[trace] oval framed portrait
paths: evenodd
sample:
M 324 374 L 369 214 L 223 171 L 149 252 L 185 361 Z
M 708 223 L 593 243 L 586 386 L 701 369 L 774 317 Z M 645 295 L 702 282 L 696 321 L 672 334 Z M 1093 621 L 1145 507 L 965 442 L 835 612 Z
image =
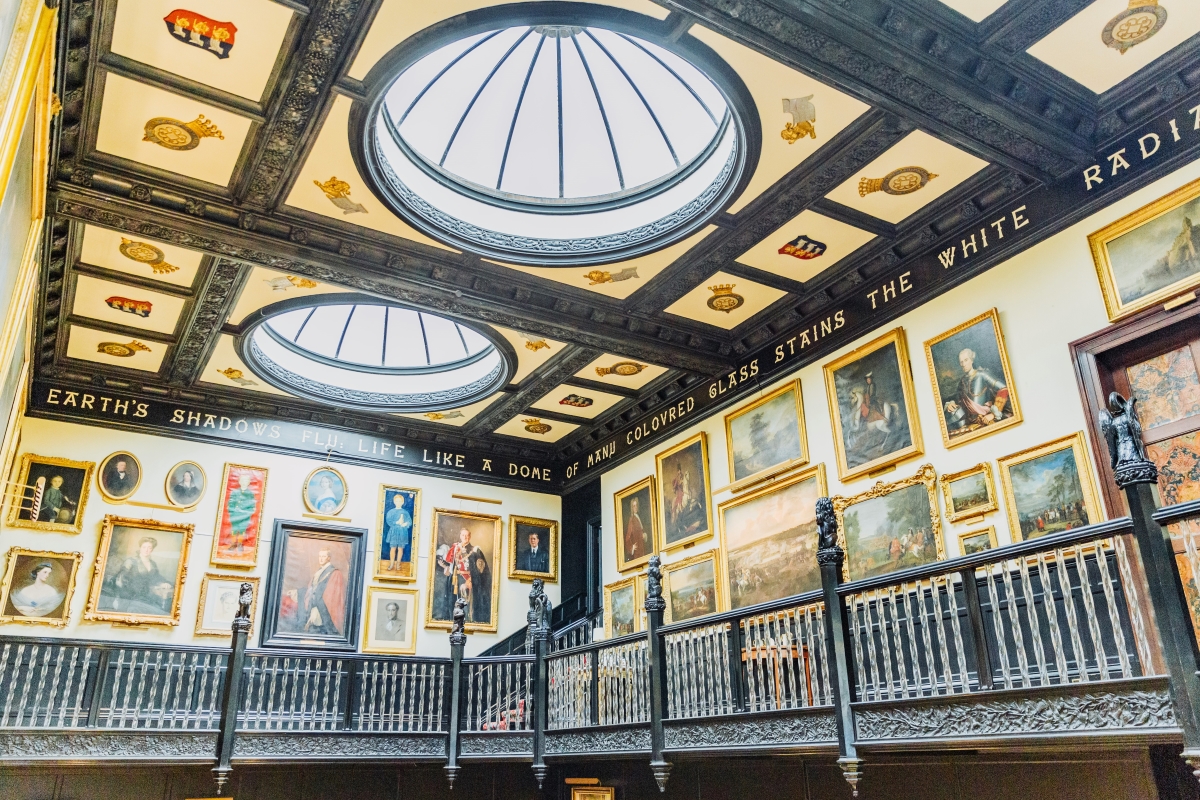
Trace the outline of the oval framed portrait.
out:
M 305 480 L 303 491 L 303 498 L 305 505 L 311 513 L 326 515 L 336 515 L 343 509 L 348 497 L 348 489 L 346 481 L 340 472 L 330 467 L 321 467 L 312 471 Z
M 138 459 L 127 451 L 116 451 L 103 459 L 97 472 L 97 481 L 100 492 L 107 499 L 113 501 L 124 501 L 131 497 L 139 487 L 142 477 L 142 468 Z
M 169 470 L 165 482 L 165 493 L 168 500 L 172 505 L 185 509 L 195 507 L 204 496 L 207 486 L 207 479 L 205 471 L 197 462 L 186 460 L 178 463 Z

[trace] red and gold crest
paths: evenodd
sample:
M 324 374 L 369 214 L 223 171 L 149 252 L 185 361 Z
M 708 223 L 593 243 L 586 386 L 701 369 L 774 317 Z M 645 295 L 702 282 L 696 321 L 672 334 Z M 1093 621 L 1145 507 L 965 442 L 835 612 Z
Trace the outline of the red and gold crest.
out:
M 163 18 L 169 33 L 179 41 L 203 49 L 221 59 L 227 58 L 233 48 L 237 29 L 232 23 L 214 20 L 195 12 L 183 9 L 176 9 Z
M 119 296 L 111 296 L 105 300 L 107 305 L 115 310 L 136 314 L 142 317 L 148 317 L 152 309 L 152 302 L 140 300 L 135 300 Z

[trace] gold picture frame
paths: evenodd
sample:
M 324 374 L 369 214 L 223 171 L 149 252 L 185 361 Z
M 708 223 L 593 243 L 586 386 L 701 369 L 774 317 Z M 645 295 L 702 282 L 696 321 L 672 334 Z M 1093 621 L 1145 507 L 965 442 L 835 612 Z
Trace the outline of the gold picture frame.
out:
M 229 625 L 223 628 L 209 627 L 205 625 L 205 615 L 207 603 L 209 599 L 210 581 L 226 581 L 237 584 L 248 583 L 252 585 L 252 598 L 250 612 L 251 625 L 248 636 L 253 634 L 259 597 L 260 577 L 254 577 L 232 574 L 210 573 L 205 574 L 202 579 L 194 633 L 198 636 L 217 636 L 232 637 L 232 629 Z M 237 604 L 235 599 L 234 608 L 235 614 Z
M 923 454 L 923 444 L 917 412 L 910 359 L 903 327 L 898 327 L 823 366 L 831 424 L 833 429 L 839 479 L 844 482 L 876 472 Z M 841 398 L 838 391 L 838 372 L 890 346 L 895 348 L 897 375 L 900 385 L 900 398 L 906 407 L 903 412 L 910 443 L 872 458 L 867 458 L 865 453 L 855 457 L 857 463 L 851 466 L 847 448 L 847 432 L 843 426 Z M 899 413 L 897 400 L 885 401 L 881 404 L 890 415 L 892 407 Z M 877 424 L 880 420 L 868 420 L 867 425 Z M 866 388 L 854 386 L 862 392 Z M 860 456 L 867 460 L 857 461 Z
M 558 577 L 559 535 L 559 523 L 553 520 L 521 516 L 513 514 L 509 516 L 509 533 L 507 547 L 508 578 L 526 581 L 541 579 L 546 582 L 557 582 Z M 544 545 L 544 553 L 547 559 L 548 567 L 543 571 L 527 568 L 519 568 L 518 562 L 523 553 L 519 553 L 520 548 L 519 536 L 527 537 L 536 532 L 530 529 L 545 530 L 545 544 L 539 543 L 539 551 Z M 526 531 L 520 531 L 518 526 L 526 526 Z M 530 561 L 535 557 L 531 552 Z
M 658 512 L 657 549 L 662 552 L 670 552 L 711 536 L 713 532 L 709 455 L 706 432 L 700 431 L 655 456 Z M 693 532 L 684 531 L 684 535 L 673 538 L 679 523 L 674 508 L 676 498 L 681 504 L 678 514 L 688 514 L 682 519 L 694 518 L 696 523 L 703 523 L 703 527 Z M 687 486 L 692 480 L 682 470 L 684 460 L 691 460 L 699 469 L 702 474 L 699 487 L 703 493 L 696 494 L 696 487 Z M 672 461 L 676 465 L 677 475 L 672 477 L 663 474 L 670 471 Z M 702 500 L 703 508 L 699 514 L 696 507 Z M 668 488 L 674 497 L 668 502 Z M 685 509 L 682 505 L 691 502 Z M 681 487 L 676 490 L 677 482 Z
M 614 787 L 595 786 L 571 786 L 571 800 L 615 800 L 615 791 Z
M 417 644 L 417 630 L 420 617 L 419 608 L 420 596 L 418 590 L 389 586 L 382 587 L 368 586 L 367 590 L 363 629 L 362 652 L 397 655 L 415 655 Z M 401 598 L 408 604 L 405 617 L 408 634 L 398 646 L 389 647 L 380 642 L 386 641 L 381 637 L 376 615 L 378 605 L 377 600 L 385 600 L 389 598 Z
M 257 563 L 257 555 L 261 541 L 267 484 L 269 473 L 269 468 L 226 462 L 223 469 L 217 513 L 213 533 L 209 562 L 215 566 L 224 566 L 253 568 Z M 232 521 L 227 513 L 230 496 L 235 491 L 241 491 L 241 487 L 235 488 L 231 483 L 231 478 L 246 476 L 248 483 L 246 490 L 253 493 L 255 482 L 258 488 L 257 502 L 241 538 L 251 541 L 241 549 L 241 554 L 234 556 L 233 551 L 238 538 L 233 536 Z M 222 542 L 227 537 L 233 542 L 227 547 L 223 547 Z
M 987 527 L 960 533 L 958 534 L 959 548 L 959 554 L 963 556 L 969 555 L 998 547 L 998 543 L 996 531 L 994 526 L 987 526 Z M 988 537 L 988 545 L 985 547 L 976 547 L 968 551 L 968 540 L 977 539 L 983 536 Z
M 614 493 L 617 569 L 620 574 L 647 564 L 650 557 L 658 552 L 659 535 L 658 531 L 659 517 L 657 507 L 658 499 L 654 476 L 648 476 Z M 625 536 L 630 521 L 629 517 L 633 512 L 633 499 L 638 501 L 637 517 L 643 534 L 642 543 L 649 542 L 645 553 L 635 558 L 628 558 Z M 625 500 L 630 500 L 628 515 L 623 509 Z M 647 499 L 648 508 L 644 510 L 640 507 L 642 499 Z M 645 537 L 645 525 L 649 522 L 649 537 Z
M 803 398 L 800 380 L 798 378 L 724 416 L 724 422 L 729 470 L 729 481 L 741 489 L 773 476 L 804 465 L 809 462 L 806 428 L 803 409 Z M 735 424 L 744 416 L 772 403 L 789 392 L 794 393 L 794 406 L 799 446 L 799 454 L 795 457 L 772 464 L 755 471 L 739 476 L 737 466 L 734 430 Z
M 82 533 L 83 517 L 95 463 L 24 453 L 21 458 L 17 479 L 6 494 L 9 506 L 7 521 L 8 527 L 32 529 L 49 532 L 76 534 Z M 63 481 L 63 485 L 79 494 L 71 523 L 29 518 L 29 508 L 24 505 L 37 497 L 44 497 L 45 486 L 53 487 L 53 479 L 62 475 L 50 475 L 51 472 L 60 472 L 63 468 L 81 472 L 72 476 L 70 486 Z M 48 477 L 43 483 L 41 492 L 37 490 L 36 481 Z M 63 492 L 63 501 L 69 504 L 70 498 Z M 31 472 L 35 474 L 34 484 L 30 484 Z M 23 512 L 27 513 L 26 519 L 20 518 Z M 57 471 L 53 467 L 62 468 Z
M 179 624 L 181 600 L 188 567 L 187 556 L 195 525 L 191 524 L 167 523 L 154 520 L 128 518 L 112 515 L 105 515 L 87 602 L 83 618 L 87 620 L 104 621 L 136 625 L 160 625 L 175 626 Z M 155 602 L 155 593 L 162 600 L 166 595 L 159 594 L 159 585 L 136 597 L 106 596 L 105 586 L 114 540 L 119 532 L 123 538 L 125 531 L 117 529 L 126 529 L 135 536 L 145 532 L 176 535 L 180 538 L 169 612 L 158 614 L 143 610 Z M 137 541 L 140 548 L 147 538 L 155 541 L 152 551 L 158 547 L 156 537 L 143 536 Z M 125 610 L 109 607 L 117 604 L 135 606 Z M 135 556 L 126 557 L 126 562 L 134 562 Z M 121 549 L 132 552 L 125 542 Z
M 312 470 L 306 477 L 302 487 L 302 501 L 310 513 L 322 516 L 335 516 L 340 513 L 348 501 L 349 495 L 349 487 L 345 477 L 340 471 L 327 464 L 324 464 Z M 322 472 L 334 474 L 341 483 L 342 491 L 341 497 L 333 509 L 321 510 L 310 498 L 310 485 L 315 476 Z
M 430 539 L 430 559 L 425 609 L 425 628 L 449 630 L 452 626 L 452 616 L 454 600 L 452 594 L 444 591 L 435 594 L 435 590 L 444 589 L 439 583 L 439 577 L 445 578 L 445 562 L 439 551 L 442 546 L 451 547 L 449 537 L 444 535 L 441 525 L 443 518 L 454 518 L 476 522 L 475 527 L 481 530 L 487 525 L 491 530 L 491 546 L 490 563 L 486 563 L 490 573 L 490 610 L 488 622 L 472 621 L 474 598 L 468 606 L 468 616 L 464 628 L 466 632 L 496 633 L 498 625 L 499 588 L 501 580 L 496 568 L 498 557 L 502 557 L 502 520 L 500 516 L 474 512 L 435 508 L 433 514 Z M 435 605 L 443 604 L 444 617 L 434 618 Z M 476 547 L 483 550 L 477 542 L 471 542 Z
M 1029 515 L 1038 509 L 1022 509 L 1014 488 L 1012 470 L 1028 462 L 1071 450 L 1079 482 L 1081 508 L 1086 514 L 1086 520 L 1079 520 L 1079 525 L 1100 522 L 1103 516 L 1083 432 L 1076 432 L 1070 435 L 1005 456 L 997 460 L 1012 539 L 1016 542 L 1075 526 L 1073 518 L 1043 521 L 1043 529 L 1039 529 L 1035 518 L 1029 519 Z M 1029 530 L 1025 529 L 1022 519 L 1023 514 L 1030 524 Z M 1060 521 L 1065 527 L 1058 527 Z
M 1019 424 L 1023 419 L 997 310 L 993 308 L 925 342 L 924 348 L 931 381 L 939 408 L 938 417 L 943 444 L 947 448 L 956 447 Z M 972 352 L 971 365 L 976 375 L 1002 379 L 1003 387 L 996 389 L 995 408 L 991 414 L 974 416 L 975 422 L 968 423 L 968 412 L 956 398 L 947 401 L 942 379 L 945 372 L 939 372 L 939 361 L 943 369 L 951 357 L 960 363 L 959 357 L 966 349 Z M 948 414 L 959 415 L 962 429 L 949 430 Z M 990 337 L 980 339 L 976 327 L 990 321 Z M 1010 415 L 989 423 L 982 421 L 992 416 L 1006 412 Z M 956 407 L 953 412 L 946 409 L 946 402 L 954 402 Z M 998 363 L 1002 376 L 990 375 Z M 1007 398 L 1002 404 L 1000 395 Z M 962 367 L 958 376 L 961 380 Z M 991 368 L 986 364 L 992 362 Z
M 78 569 L 82 561 L 82 554 L 78 552 L 63 553 L 12 546 L 7 553 L 7 565 L 0 591 L 0 622 L 15 622 L 29 624 L 42 624 L 62 628 L 68 625 Z M 35 567 L 30 573 L 34 586 L 39 582 L 62 595 L 61 602 L 50 609 L 51 612 L 61 609 L 61 614 L 52 617 L 49 613 L 43 616 L 31 616 L 23 612 L 16 604 L 24 598 L 16 598 L 26 587 L 14 593 L 13 584 L 19 563 L 25 569 L 31 564 Z M 39 565 L 52 560 L 66 575 L 65 582 L 59 590 L 48 579 L 39 581 Z M 71 567 L 67 570 L 61 562 L 70 560 Z M 46 591 L 38 591 L 44 595 Z
M 716 549 L 712 549 L 662 567 L 662 592 L 666 604 L 663 621 L 668 624 L 695 619 L 726 610 L 727 604 L 720 568 L 720 560 Z M 703 610 L 697 609 L 699 613 L 683 615 L 676 614 L 676 599 L 672 585 L 673 581 L 679 579 L 671 577 L 683 572 L 697 567 L 705 563 L 711 563 L 712 583 L 713 596 L 711 600 L 711 610 Z M 702 602 L 710 603 L 706 596 Z M 683 591 L 682 587 L 674 587 Z
M 95 475 L 98 490 L 105 500 L 115 504 L 121 504 L 130 499 L 137 491 L 145 475 L 140 460 L 128 450 L 118 450 L 106 456 L 98 463 Z M 110 462 L 122 456 L 133 462 L 137 471 L 136 478 L 132 487 L 122 495 L 111 492 L 105 484 L 105 472 Z
M 1178 211 L 1181 218 L 1194 215 L 1195 209 L 1182 208 L 1200 197 L 1200 179 L 1197 179 L 1130 213 L 1088 236 L 1088 241 L 1101 289 L 1109 321 L 1114 322 L 1166 301 L 1200 286 L 1200 268 L 1191 274 L 1158 288 L 1128 299 L 1123 299 L 1118 276 L 1110 248 L 1113 242 Z M 1164 250 L 1153 251 L 1149 248 L 1162 245 L 1164 232 L 1169 239 L 1180 226 L 1176 219 L 1163 219 L 1156 228 L 1164 229 L 1147 231 L 1145 237 L 1157 236 L 1156 241 L 1140 243 L 1130 240 L 1131 248 L 1137 255 L 1130 259 L 1135 262 L 1134 268 L 1156 266 L 1159 261 L 1170 256 L 1172 244 Z M 1128 277 L 1140 279 L 1145 277 L 1144 272 Z
M 887 573 L 909 567 L 944 560 L 946 556 L 936 487 L 937 477 L 933 465 L 925 464 L 911 477 L 891 482 L 879 481 L 870 489 L 852 496 L 835 496 L 831 498 L 837 523 L 839 543 L 845 552 L 843 579 L 848 581 Z M 847 511 L 858 505 L 885 499 L 894 494 L 913 487 L 922 487 L 929 503 L 929 523 L 932 542 L 922 537 L 924 518 L 914 519 L 907 535 L 902 532 L 887 543 L 887 560 L 869 559 L 850 538 L 857 538 L 857 533 L 852 534 L 847 531 Z M 878 524 L 876 529 L 895 528 L 889 519 L 887 525 Z M 860 524 L 856 514 L 855 525 Z M 898 544 L 900 553 L 894 552 Z
M 943 474 L 938 478 L 945 507 L 947 521 L 953 523 L 977 517 L 996 511 L 999 507 L 990 462 L 984 462 L 959 472 Z M 975 505 L 971 505 L 960 510 L 953 497 L 953 484 L 975 476 L 981 474 L 985 497 L 983 501 Z
M 642 623 L 644 597 L 642 593 L 642 582 L 639 575 L 634 575 L 604 586 L 604 622 L 605 638 L 609 639 L 642 631 L 644 627 Z M 614 608 L 613 595 L 627 589 L 631 591 L 632 603 L 632 612 L 631 631 L 614 631 Z
M 419 536 L 421 505 L 421 490 L 417 488 L 404 487 L 380 484 L 377 504 L 376 541 L 373 576 L 377 580 L 408 582 L 416 581 L 419 547 Z M 384 555 L 391 556 L 390 548 L 385 545 L 386 519 L 388 511 L 388 492 L 393 492 L 393 497 L 400 493 L 411 495 L 413 508 L 411 537 L 409 546 L 411 571 L 407 575 L 404 570 L 385 569 L 383 563 L 392 561 Z
M 206 472 L 200 464 L 193 460 L 184 460 L 175 464 L 168 470 L 164 479 L 164 493 L 169 503 L 180 511 L 186 511 L 195 508 L 202 500 L 207 491 L 208 481 Z M 170 480 L 177 470 L 185 466 L 192 466 L 198 471 L 203 482 L 195 500 L 189 503 L 183 504 L 176 501 L 172 494 Z

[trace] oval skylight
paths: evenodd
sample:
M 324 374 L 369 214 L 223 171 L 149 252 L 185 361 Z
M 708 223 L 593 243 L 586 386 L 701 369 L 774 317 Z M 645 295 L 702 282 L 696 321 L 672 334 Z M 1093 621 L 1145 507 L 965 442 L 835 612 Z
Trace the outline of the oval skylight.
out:
M 373 88 L 377 100 L 363 121 L 366 171 L 385 202 L 414 226 L 452 245 L 512 263 L 573 266 L 616 261 L 663 247 L 697 230 L 732 199 L 741 186 L 751 148 L 743 120 L 750 101 L 730 69 L 715 67 L 709 52 L 707 69 L 663 36 L 640 35 L 631 23 L 540 24 L 534 19 L 527 24 L 470 28 L 470 32 L 431 47 Z M 660 23 L 647 19 L 647 32 Z
M 241 351 L 246 364 L 261 378 L 277 388 L 314 400 L 370 410 L 418 412 L 442 410 L 472 403 L 501 387 L 511 374 L 510 362 L 496 342 L 475 328 L 440 316 L 381 302 L 333 303 L 289 309 L 268 317 L 242 337 Z

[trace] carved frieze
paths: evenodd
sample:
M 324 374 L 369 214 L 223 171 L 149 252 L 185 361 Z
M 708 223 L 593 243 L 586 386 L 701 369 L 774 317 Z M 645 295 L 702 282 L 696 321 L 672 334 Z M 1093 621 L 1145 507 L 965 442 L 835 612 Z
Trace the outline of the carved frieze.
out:
M 623 753 L 628 754 L 639 751 L 650 751 L 650 732 L 648 726 L 632 728 L 597 728 L 559 732 L 555 731 L 546 731 L 545 751 L 547 755 L 564 755 L 610 753 Z
M 459 736 L 459 755 L 464 756 L 494 756 L 517 755 L 531 755 L 533 750 L 533 733 L 480 733 L 476 734 L 464 733 Z
M 36 731 L 13 731 L 0 734 L 0 761 L 23 762 L 41 760 L 138 760 L 155 761 L 202 760 L 214 758 L 216 743 L 216 732 L 157 732 L 141 731 L 113 732 L 101 730 L 87 731 L 69 731 L 49 729 Z
M 788 745 L 800 747 L 806 744 L 836 744 L 836 726 L 832 709 L 798 714 L 774 715 L 744 718 L 719 717 L 681 721 L 668 721 L 664 727 L 666 749 L 680 749 L 746 747 L 773 745 Z
M 287 731 L 283 732 L 239 732 L 236 738 L 233 759 L 265 759 L 298 760 L 314 758 L 395 758 L 409 757 L 425 759 L 443 757 L 446 751 L 446 736 L 422 734 L 307 733 Z

